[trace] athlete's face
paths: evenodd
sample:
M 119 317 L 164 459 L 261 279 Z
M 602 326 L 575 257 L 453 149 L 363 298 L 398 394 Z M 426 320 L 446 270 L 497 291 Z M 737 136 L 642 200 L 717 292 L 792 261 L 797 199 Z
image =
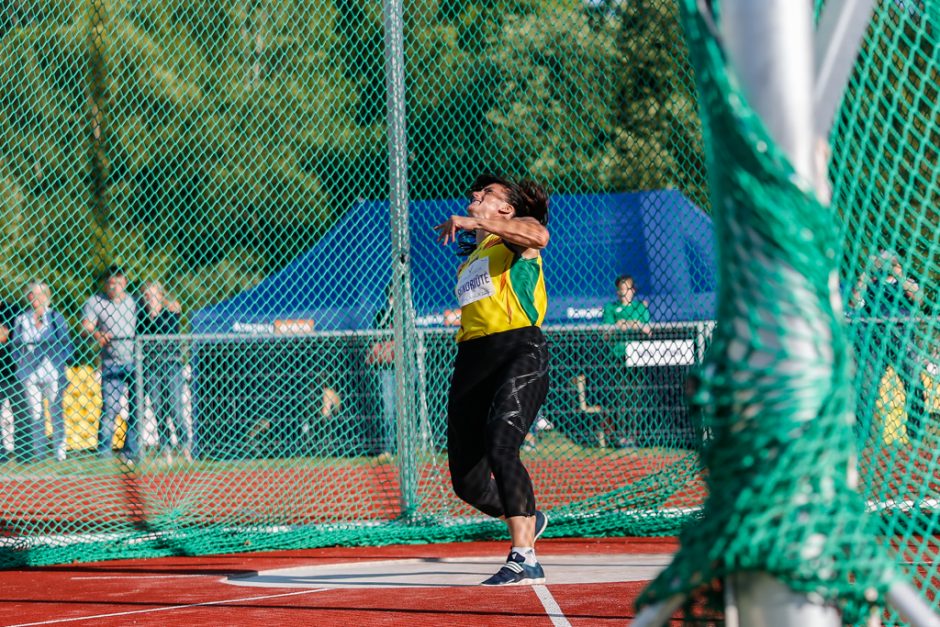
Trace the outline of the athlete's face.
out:
M 470 195 L 470 202 L 467 208 L 467 212 L 470 216 L 483 219 L 511 219 L 515 214 L 515 209 L 507 202 L 508 194 L 508 188 L 498 183 L 492 183 L 481 189 L 472 191 Z

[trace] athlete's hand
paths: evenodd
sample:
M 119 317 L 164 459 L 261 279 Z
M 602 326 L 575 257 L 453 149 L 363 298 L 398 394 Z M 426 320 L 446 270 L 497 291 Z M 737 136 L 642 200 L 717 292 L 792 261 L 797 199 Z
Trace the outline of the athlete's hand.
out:
M 434 230 L 438 232 L 436 240 L 444 245 L 456 241 L 457 233 L 462 230 L 470 231 L 478 228 L 477 220 L 473 217 L 467 216 L 452 215 L 447 221 L 434 227 Z

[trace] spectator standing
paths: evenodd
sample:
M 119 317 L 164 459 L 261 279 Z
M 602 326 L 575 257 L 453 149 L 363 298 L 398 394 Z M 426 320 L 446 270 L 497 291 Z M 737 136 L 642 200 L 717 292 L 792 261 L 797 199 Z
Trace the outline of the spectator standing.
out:
M 32 456 L 37 460 L 47 458 L 48 452 L 45 431 L 46 403 L 48 407 L 52 429 L 52 447 L 55 458 L 60 461 L 66 460 L 67 446 L 63 407 L 64 392 L 67 385 L 66 368 L 74 353 L 74 349 L 64 317 L 51 307 L 51 292 L 46 282 L 32 281 L 26 286 L 25 295 L 29 307 L 15 318 L 13 352 L 16 365 L 16 378 L 21 387 L 25 406 L 23 410 L 29 418 L 21 421 L 27 426 L 28 440 L 32 450 Z
M 603 323 L 613 327 L 615 340 L 612 345 L 614 380 L 607 386 L 606 405 L 609 415 L 611 433 L 607 435 L 609 443 L 619 448 L 635 446 L 639 433 L 638 416 L 641 400 L 638 395 L 643 383 L 642 368 L 628 366 L 626 361 L 628 340 L 651 335 L 650 314 L 646 303 L 635 298 L 637 290 L 633 276 L 624 274 L 616 278 L 617 299 L 605 305 L 603 311 Z
M 858 321 L 856 330 L 859 341 L 869 338 L 864 352 L 856 355 L 860 377 L 856 384 L 856 412 L 861 436 L 866 438 L 873 424 L 882 380 L 889 365 L 893 368 L 904 390 L 907 408 L 907 435 L 913 441 L 919 440 L 921 425 L 926 413 L 926 394 L 922 379 L 924 360 L 920 354 L 916 329 L 909 324 L 909 319 L 921 300 L 919 282 L 906 274 L 896 252 L 889 250 L 882 250 L 870 260 L 871 272 L 862 274 L 853 290 L 850 304 Z
M 179 338 L 167 337 L 146 342 L 143 347 L 142 375 L 144 392 L 150 400 L 156 423 L 160 452 L 167 464 L 173 464 L 175 452 L 186 461 L 192 462 L 191 440 L 183 412 L 183 362 Z M 181 329 L 181 309 L 179 301 L 167 299 L 163 286 L 158 281 L 147 281 L 141 287 L 141 305 L 138 310 L 136 333 L 140 336 L 177 336 Z M 177 445 L 174 449 L 172 437 L 175 433 Z
M 135 370 L 134 345 L 137 321 L 137 305 L 134 298 L 127 292 L 127 279 L 122 268 L 117 265 L 109 265 L 102 278 L 104 291 L 92 296 L 84 305 L 82 325 L 83 334 L 94 339 L 100 348 L 102 396 L 102 413 L 99 425 L 97 448 L 100 457 L 109 458 L 113 455 L 112 444 L 122 399 L 126 395 L 128 402 L 127 426 L 121 458 L 126 464 L 133 465 L 137 460 L 139 448 L 138 440 L 136 387 L 134 383 Z
M 376 452 L 381 461 L 389 461 L 396 450 L 397 408 L 396 372 L 394 367 L 395 345 L 393 337 L 386 337 L 372 344 L 367 357 L 367 362 L 374 372 L 381 399 L 382 414 L 378 430 Z M 394 308 L 394 295 L 389 284 L 386 288 L 386 304 L 375 314 L 374 328 L 387 331 L 392 329 Z
M 17 309 L 13 304 L 6 302 L 0 302 L 0 411 L 2 411 L 4 402 L 8 402 L 12 416 L 13 453 L 18 461 L 23 462 L 31 461 L 32 455 L 32 445 L 28 437 L 29 433 L 28 415 L 22 409 L 22 402 L 21 387 L 17 383 L 15 375 L 16 366 L 12 350 L 13 344 L 13 330 Z M 0 441 L 0 459 L 5 460 L 9 455 L 4 443 Z
M 312 418 L 302 427 L 309 443 L 308 450 L 316 455 L 329 456 L 338 456 L 350 454 L 357 448 L 353 440 L 354 436 L 344 415 L 342 398 L 326 372 L 321 372 L 316 375 L 313 387 L 314 399 Z

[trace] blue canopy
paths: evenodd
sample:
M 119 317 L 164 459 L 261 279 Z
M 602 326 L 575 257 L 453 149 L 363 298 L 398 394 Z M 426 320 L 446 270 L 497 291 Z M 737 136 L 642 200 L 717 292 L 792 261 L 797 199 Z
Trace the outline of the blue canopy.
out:
M 551 196 L 549 227 L 552 239 L 543 256 L 549 300 L 546 323 L 584 322 L 599 318 L 602 305 L 614 299 L 616 275 L 632 274 L 642 300 L 648 301 L 653 321 L 681 321 L 711 319 L 715 312 L 716 260 L 711 219 L 676 190 L 629 193 Z M 349 330 L 369 328 L 384 299 L 384 287 L 391 278 L 392 263 L 388 201 L 364 201 L 356 204 L 318 242 L 286 267 L 245 292 L 192 313 L 193 333 L 249 332 L 270 329 L 277 321 L 313 319 L 317 330 Z M 431 228 L 451 215 L 465 213 L 466 199 L 414 201 L 409 206 L 410 218 L 412 287 L 418 325 L 443 324 L 443 311 L 456 308 L 455 271 L 460 261 L 453 246 L 440 247 Z

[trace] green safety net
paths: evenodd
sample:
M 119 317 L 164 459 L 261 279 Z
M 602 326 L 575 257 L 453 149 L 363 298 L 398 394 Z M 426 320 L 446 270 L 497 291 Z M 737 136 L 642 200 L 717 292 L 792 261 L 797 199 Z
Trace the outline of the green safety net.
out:
M 832 133 L 832 208 L 820 204 L 810 184 L 800 179 L 746 101 L 722 48 L 715 15 L 700 13 L 700 2 L 684 0 L 684 21 L 696 73 L 706 139 L 720 271 L 717 324 L 706 363 L 691 380 L 692 404 L 705 426 L 702 453 L 709 493 L 700 522 L 684 528 L 677 558 L 641 595 L 640 606 L 684 596 L 686 622 L 708 621 L 721 613 L 725 578 L 732 574 L 767 573 L 811 601 L 839 606 L 846 624 L 867 624 L 870 613 L 884 607 L 888 588 L 908 578 L 917 583 L 932 604 L 936 589 L 936 415 L 936 288 L 938 180 L 937 22 L 930 22 L 922 3 L 878 3 Z M 879 618 L 892 625 L 902 621 L 890 608 Z
M 32 0 L 7 4 L 0 12 L 0 230 L 0 296 L 3 306 L 0 495 L 0 566 L 162 555 L 506 537 L 504 525 L 477 513 L 453 496 L 446 459 L 446 400 L 454 352 L 456 251 L 438 245 L 432 227 L 465 210 L 466 192 L 476 175 L 487 170 L 536 179 L 552 192 L 551 243 L 544 254 L 550 307 L 544 328 L 552 351 L 551 391 L 522 451 L 540 506 L 552 517 L 548 536 L 673 534 L 700 509 L 705 494 L 696 451 L 701 435 L 684 404 L 684 377 L 703 356 L 713 327 L 716 272 L 700 127 L 676 4 L 664 1 L 498 0 L 438 1 Z M 619 275 L 633 277 L 633 304 L 614 312 Z M 49 295 L 51 311 L 38 321 L 27 292 Z M 102 276 L 116 264 L 124 278 Z
M 863 612 L 862 588 L 882 594 L 896 567 L 927 592 L 936 592 L 935 426 L 938 97 L 937 3 L 880 1 L 830 138 L 834 215 L 788 183 L 786 165 L 773 149 L 754 153 L 750 135 L 717 138 L 744 160 L 707 178 L 700 101 L 712 120 L 760 133 L 741 101 L 728 111 L 720 73 L 697 76 L 713 90 L 697 95 L 677 3 L 670 0 L 426 0 L 358 2 L 35 0 L 10 4 L 0 15 L 0 170 L 2 335 L 0 566 L 181 554 L 504 537 L 504 525 L 481 517 L 451 494 L 446 459 L 446 401 L 458 309 L 452 288 L 458 257 L 435 243 L 431 227 L 464 208 L 465 193 L 477 172 L 497 171 L 542 182 L 552 192 L 551 241 L 544 255 L 550 305 L 544 328 L 552 351 L 551 390 L 522 453 L 555 536 L 677 534 L 690 519 L 718 534 L 706 555 L 727 549 L 717 564 L 689 561 L 682 573 L 716 576 L 735 563 L 769 569 L 798 586 L 844 597 L 848 612 Z M 147 288 L 162 288 L 167 325 L 125 323 L 123 369 L 109 370 L 98 341 L 82 331 L 89 299 L 104 288 L 102 272 L 120 264 L 136 309 L 147 313 Z M 22 328 L 33 311 L 25 293 L 47 289 L 63 331 L 74 351 Z M 854 289 L 860 278 L 880 279 L 896 258 L 921 294 L 910 304 Z M 775 417 L 761 433 L 739 433 L 725 403 L 736 394 Z M 732 214 L 752 220 L 730 236 L 708 198 L 730 191 L 762 203 L 736 202 Z M 806 494 L 806 510 L 843 525 L 839 535 L 816 519 L 778 515 L 778 505 Z M 742 511 L 752 515 L 755 543 L 739 544 L 715 520 L 738 530 Z M 616 277 L 632 276 L 636 303 L 617 311 Z M 700 371 L 714 338 L 733 359 Z M 844 312 L 828 302 L 828 271 L 837 269 Z M 747 256 L 746 285 L 727 280 L 731 261 Z M 747 306 L 725 295 L 734 286 L 764 298 Z M 703 381 L 690 412 L 685 401 L 690 371 Z M 843 481 L 857 450 L 858 491 Z M 739 328 L 715 327 L 718 314 L 739 316 Z M 706 482 L 732 490 L 705 503 Z M 854 405 L 859 427 L 839 419 Z M 867 583 L 850 591 L 846 572 Z M 910 350 L 887 349 L 886 336 Z M 721 476 L 744 464 L 742 477 Z

